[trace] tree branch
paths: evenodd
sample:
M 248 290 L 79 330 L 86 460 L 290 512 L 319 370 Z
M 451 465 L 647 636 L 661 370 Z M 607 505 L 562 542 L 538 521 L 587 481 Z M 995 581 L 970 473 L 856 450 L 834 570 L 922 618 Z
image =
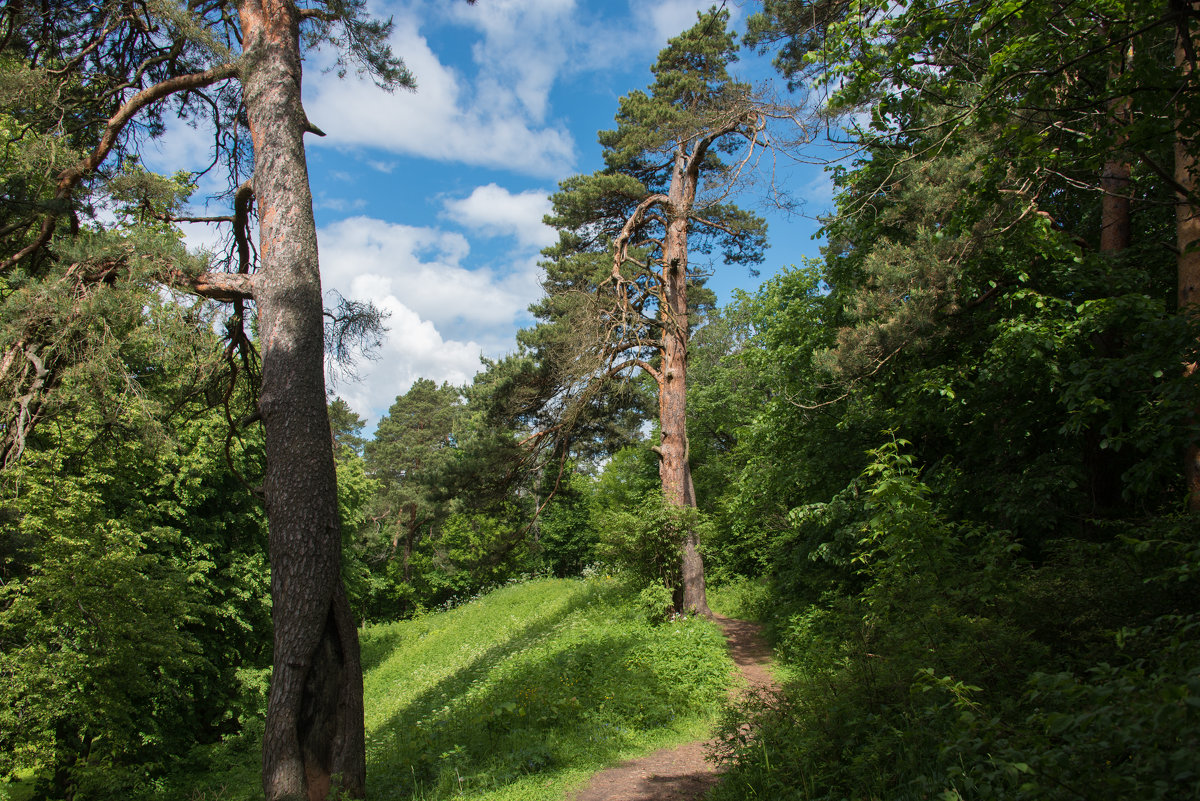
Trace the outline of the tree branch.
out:
M 179 92 L 196 90 L 236 76 L 239 64 L 236 60 L 201 72 L 173 77 L 138 92 L 125 102 L 108 121 L 100 141 L 90 154 L 59 173 L 55 194 L 55 200 L 65 201 L 69 199 L 74 189 L 86 174 L 95 170 L 109 154 L 127 125 L 137 113 L 149 105 Z M 0 264 L 0 272 L 10 269 L 26 257 L 36 252 L 48 243 L 53 234 L 55 224 L 61 212 L 52 210 L 45 215 L 38 237 L 30 244 Z
M 241 273 L 207 272 L 195 277 L 177 276 L 174 284 L 202 297 L 225 302 L 254 299 L 254 280 L 252 276 Z

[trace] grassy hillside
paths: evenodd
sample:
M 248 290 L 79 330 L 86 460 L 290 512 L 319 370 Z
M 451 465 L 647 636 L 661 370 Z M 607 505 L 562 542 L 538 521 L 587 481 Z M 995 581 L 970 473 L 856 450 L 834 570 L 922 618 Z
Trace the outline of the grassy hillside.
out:
M 612 579 L 577 580 L 547 579 L 506 587 L 453 610 L 363 629 L 369 799 L 380 801 L 393 799 L 499 801 L 556 801 L 599 768 L 642 751 L 705 735 L 730 681 L 732 668 L 719 631 L 708 621 L 692 620 L 656 625 L 647 624 L 633 596 Z M 164 788 L 164 795 L 204 801 L 232 801 L 257 797 L 257 754 L 246 752 L 229 772 L 206 771 L 204 780 Z
M 561 799 L 566 787 L 612 761 L 666 742 L 702 735 L 706 717 L 718 706 L 732 670 L 718 632 L 708 622 L 692 621 L 653 626 L 644 621 L 634 602 L 611 581 L 543 580 L 503 589 L 452 612 L 370 629 L 363 635 L 366 678 L 369 783 L 372 798 L 429 798 L 530 799 Z

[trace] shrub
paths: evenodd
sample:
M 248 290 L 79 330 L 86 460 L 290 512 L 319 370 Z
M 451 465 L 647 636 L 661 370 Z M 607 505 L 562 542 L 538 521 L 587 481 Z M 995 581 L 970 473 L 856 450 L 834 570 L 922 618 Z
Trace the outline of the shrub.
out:
M 660 584 L 652 584 L 642 589 L 638 596 L 638 604 L 649 623 L 661 623 L 669 619 L 674 608 L 671 590 Z
M 681 584 L 681 557 L 683 540 L 689 531 L 696 531 L 704 542 L 709 527 L 703 513 L 692 507 L 676 507 L 666 504 L 658 491 L 645 493 L 641 502 L 633 509 L 617 509 L 599 513 L 597 523 L 600 539 L 597 549 L 599 557 L 608 564 L 631 575 L 639 586 L 658 584 L 672 591 Z

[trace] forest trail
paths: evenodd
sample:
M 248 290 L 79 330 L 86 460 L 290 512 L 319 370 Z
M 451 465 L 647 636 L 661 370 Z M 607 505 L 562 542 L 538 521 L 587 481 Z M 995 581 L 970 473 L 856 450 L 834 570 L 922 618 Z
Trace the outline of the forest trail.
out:
M 718 781 L 719 775 L 705 757 L 708 741 L 695 741 L 671 748 L 661 749 L 644 757 L 624 762 L 596 774 L 584 788 L 570 797 L 570 801 L 699 801 Z M 776 685 L 766 668 L 771 660 L 771 651 L 762 636 L 762 626 L 752 622 L 716 616 L 715 620 L 722 629 L 732 658 L 745 682 L 745 687 L 737 687 L 730 692 L 742 692 L 774 689 Z

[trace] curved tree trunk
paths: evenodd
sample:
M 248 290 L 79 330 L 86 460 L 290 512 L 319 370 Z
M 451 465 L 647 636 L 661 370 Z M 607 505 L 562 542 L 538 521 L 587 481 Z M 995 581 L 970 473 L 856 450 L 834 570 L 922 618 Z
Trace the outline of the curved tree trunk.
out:
M 327 798 L 335 775 L 343 792 L 360 797 L 364 794 L 365 774 L 361 671 L 356 628 L 340 577 L 341 542 L 334 462 L 323 377 L 323 319 L 315 224 L 302 138 L 307 125 L 300 94 L 299 14 L 291 0 L 240 0 L 238 7 L 244 40 L 243 90 L 255 157 L 254 191 L 259 206 L 261 267 L 255 278 L 263 368 L 260 411 L 265 431 L 267 466 L 264 488 L 268 515 L 274 631 L 274 659 L 263 752 L 263 787 L 268 801 Z

